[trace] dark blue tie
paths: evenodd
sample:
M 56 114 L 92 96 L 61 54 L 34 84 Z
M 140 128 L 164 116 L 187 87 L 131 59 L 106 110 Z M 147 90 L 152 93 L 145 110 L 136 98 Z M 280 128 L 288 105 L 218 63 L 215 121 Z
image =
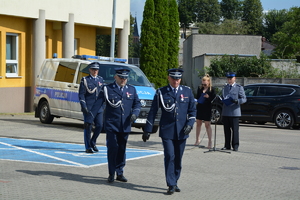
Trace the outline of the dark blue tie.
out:
M 229 87 L 230 91 L 232 87 L 232 86 L 231 84 Z

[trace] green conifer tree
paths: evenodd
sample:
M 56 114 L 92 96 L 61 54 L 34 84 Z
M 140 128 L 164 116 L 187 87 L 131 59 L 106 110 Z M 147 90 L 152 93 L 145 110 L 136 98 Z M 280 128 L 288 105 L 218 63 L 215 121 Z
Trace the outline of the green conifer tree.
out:
M 166 85 L 167 81 L 166 77 L 168 66 L 168 51 L 169 39 L 169 35 L 168 4 L 169 0 L 154 0 L 155 10 L 154 14 L 155 26 L 156 28 L 154 29 L 155 41 L 154 43 L 156 48 L 155 49 L 155 55 L 156 59 L 155 60 L 155 64 L 152 68 L 154 72 L 155 76 L 154 82 L 156 87 L 161 87 L 165 85 Z
M 143 16 L 143 20 L 141 26 L 141 36 L 140 40 L 141 46 L 140 67 L 145 74 L 149 78 L 150 82 L 155 83 L 155 76 L 156 78 L 155 70 L 153 70 L 153 67 L 156 66 L 156 54 L 155 56 L 156 48 L 154 43 L 155 41 L 155 33 L 154 35 L 155 30 L 154 11 L 155 11 L 154 2 L 153 0 L 146 0 L 144 8 Z

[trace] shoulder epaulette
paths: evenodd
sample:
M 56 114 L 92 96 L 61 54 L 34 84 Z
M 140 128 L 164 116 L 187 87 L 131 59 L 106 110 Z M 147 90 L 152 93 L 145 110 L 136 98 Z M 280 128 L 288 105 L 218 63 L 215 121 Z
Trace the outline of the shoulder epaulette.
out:
M 190 89 L 190 87 L 185 85 L 180 85 L 189 89 Z

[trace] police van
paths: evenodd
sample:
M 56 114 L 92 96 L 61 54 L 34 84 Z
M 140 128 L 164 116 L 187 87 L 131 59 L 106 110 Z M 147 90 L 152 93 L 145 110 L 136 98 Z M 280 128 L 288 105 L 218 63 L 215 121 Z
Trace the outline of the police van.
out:
M 44 60 L 36 80 L 34 99 L 34 103 L 35 117 L 39 118 L 42 123 L 52 123 L 54 117 L 64 117 L 83 120 L 83 115 L 81 111 L 81 107 L 79 101 L 78 94 L 81 78 L 89 75 L 89 70 L 86 66 L 92 62 L 99 62 L 100 66 L 98 75 L 104 78 L 104 84 L 108 84 L 114 82 L 115 68 L 122 67 L 130 70 L 127 83 L 135 87 L 142 105 L 140 113 L 136 120 L 131 127 L 142 128 L 145 126 L 147 117 L 155 94 L 155 89 L 141 70 L 137 66 L 126 64 L 126 59 L 115 58 L 113 62 L 111 62 L 109 57 L 82 55 L 77 55 L 70 58 L 53 58 Z M 153 129 L 153 133 L 157 132 L 159 124 L 160 114 L 158 112 Z

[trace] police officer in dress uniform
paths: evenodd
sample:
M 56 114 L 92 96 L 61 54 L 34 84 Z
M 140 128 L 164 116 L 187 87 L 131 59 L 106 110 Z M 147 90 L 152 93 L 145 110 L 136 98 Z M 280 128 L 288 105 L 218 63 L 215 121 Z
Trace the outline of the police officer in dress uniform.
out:
M 226 75 L 228 84 L 223 88 L 222 92 L 223 100 L 222 117 L 224 132 L 225 140 L 225 144 L 222 150 L 230 150 L 232 145 L 233 151 L 238 151 L 239 145 L 239 117 L 241 116 L 241 112 L 240 105 L 241 104 L 245 103 L 247 101 L 243 87 L 235 82 L 236 78 L 235 79 L 236 74 L 233 72 L 227 72 Z
M 130 70 L 122 68 L 116 68 L 115 71 L 116 73 L 114 77 L 115 78 L 115 82 L 104 86 L 97 100 L 92 108 L 92 114 L 101 107 L 104 101 L 106 101 L 105 121 L 106 139 L 107 150 L 108 164 L 109 176 L 107 181 L 110 183 L 114 182 L 115 172 L 117 176 L 116 180 L 124 182 L 128 182 L 127 181 L 123 174 L 123 169 L 125 165 L 126 159 L 126 155 L 125 153 L 128 136 L 131 131 L 131 123 L 134 122 L 139 114 L 141 108 L 141 104 L 134 86 L 127 84 L 128 75 Z
M 93 153 L 93 150 L 98 152 L 98 148 L 96 146 L 96 141 L 102 129 L 103 125 L 103 107 L 99 108 L 93 117 L 93 121 L 87 123 L 87 117 L 90 113 L 91 109 L 97 98 L 103 84 L 103 78 L 100 76 L 98 76 L 98 73 L 100 65 L 98 62 L 93 62 L 87 66 L 89 69 L 90 75 L 82 78 L 80 83 L 79 92 L 79 99 L 84 118 L 84 141 L 85 145 L 86 153 Z M 92 126 L 94 122 L 95 126 L 94 133 L 92 137 L 91 136 Z
M 186 86 L 180 85 L 183 71 L 182 69 L 168 69 L 169 74 L 168 77 L 169 85 L 158 89 L 155 96 L 150 110 L 148 116 L 143 136 L 142 138 L 144 142 L 149 139 L 150 135 L 158 109 L 161 108 L 162 113 L 160 121 L 160 127 L 159 136 L 161 137 L 164 149 L 164 161 L 166 182 L 168 187 L 167 194 L 172 194 L 175 192 L 181 192 L 177 185 L 180 175 L 182 166 L 181 162 L 187 139 L 195 121 L 196 111 L 194 97 L 190 88 Z

